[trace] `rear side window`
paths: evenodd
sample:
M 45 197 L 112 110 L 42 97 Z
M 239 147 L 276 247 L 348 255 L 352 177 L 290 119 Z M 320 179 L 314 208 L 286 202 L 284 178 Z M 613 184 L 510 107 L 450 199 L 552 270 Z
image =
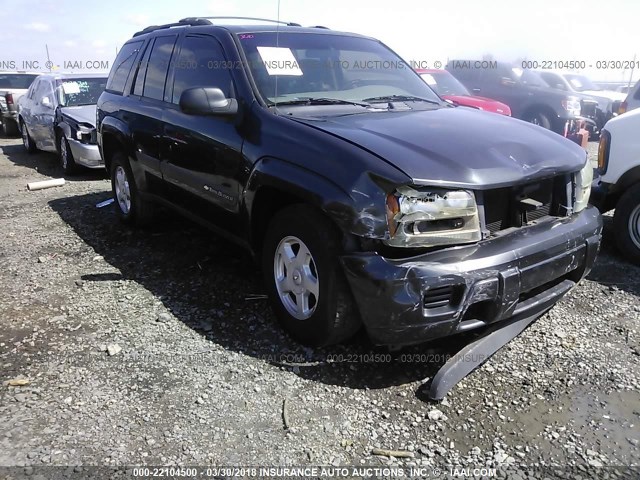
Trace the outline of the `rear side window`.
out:
M 206 36 L 187 36 L 183 42 L 175 69 L 172 103 L 177 104 L 183 91 L 189 88 L 200 87 L 216 87 L 221 89 L 227 98 L 232 97 L 232 80 L 229 71 L 226 67 L 224 54 L 221 45 L 214 38 Z
M 143 90 L 143 96 L 154 99 L 163 100 L 166 80 L 172 54 L 177 37 L 175 34 L 170 36 L 160 36 L 155 39 L 148 61 Z
M 125 44 L 120 51 L 117 56 L 107 82 L 106 89 L 113 92 L 122 94 L 132 67 L 134 64 L 137 54 L 143 43 L 143 41 L 138 41 Z

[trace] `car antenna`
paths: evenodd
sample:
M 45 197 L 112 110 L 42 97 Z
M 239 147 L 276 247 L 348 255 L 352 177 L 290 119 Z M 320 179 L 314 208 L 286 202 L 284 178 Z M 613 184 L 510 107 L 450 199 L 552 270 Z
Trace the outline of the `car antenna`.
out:
M 279 48 L 279 38 L 280 16 L 280 10 L 281 0 L 278 0 L 277 5 L 277 19 L 278 23 L 276 25 L 276 48 Z M 274 101 L 274 105 L 277 109 L 278 93 L 278 81 L 279 75 L 275 75 L 275 83 L 274 94 L 275 98 Z

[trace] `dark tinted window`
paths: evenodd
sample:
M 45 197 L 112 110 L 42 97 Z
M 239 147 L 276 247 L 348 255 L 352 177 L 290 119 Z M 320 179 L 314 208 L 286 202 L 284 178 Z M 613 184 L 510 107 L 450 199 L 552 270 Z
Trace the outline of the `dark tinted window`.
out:
M 228 98 L 232 96 L 232 82 L 230 74 L 224 63 L 225 57 L 221 46 L 214 38 L 206 36 L 190 36 L 185 38 L 178 59 L 175 63 L 174 88 L 172 102 L 178 105 L 180 96 L 185 89 L 196 87 L 219 87 Z
M 173 35 L 170 36 L 160 36 L 156 38 L 151 50 L 144 82 L 143 95 L 145 97 L 162 100 L 163 98 L 165 84 L 170 62 L 177 36 Z
M 5 89 L 28 89 L 31 84 L 38 75 L 20 74 L 0 74 L 0 88 Z
M 118 54 L 112 68 L 107 82 L 106 89 L 114 92 L 121 93 L 124 91 L 125 85 L 130 72 L 138 52 L 143 43 L 142 41 L 126 43 Z
M 148 62 L 151 51 L 151 46 L 149 45 L 146 49 L 142 58 L 139 64 L 135 79 L 134 84 L 133 94 L 141 96 L 143 92 L 144 83 L 147 67 Z

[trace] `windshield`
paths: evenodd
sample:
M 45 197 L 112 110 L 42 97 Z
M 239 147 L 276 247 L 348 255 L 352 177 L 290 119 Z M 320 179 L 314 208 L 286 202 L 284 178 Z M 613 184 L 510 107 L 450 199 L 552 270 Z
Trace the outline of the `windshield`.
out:
M 0 89 L 28 89 L 33 81 L 38 75 L 18 74 L 0 74 Z
M 452 75 L 445 71 L 440 72 L 419 73 L 420 75 L 425 82 L 441 96 L 451 95 L 454 96 L 469 96 L 470 94 L 468 90 Z
M 568 74 L 564 76 L 575 90 L 580 92 L 590 90 L 600 90 L 600 88 L 593 84 L 590 79 L 582 75 L 572 74 Z
M 268 104 L 292 101 L 307 98 L 337 99 L 351 102 L 380 103 L 389 102 L 392 96 L 404 97 L 403 101 L 417 101 L 423 99 L 440 104 L 442 100 L 412 71 L 411 67 L 380 43 L 371 39 L 329 34 L 287 33 L 264 32 L 240 34 L 239 38 L 247 58 L 251 72 L 261 95 Z M 405 97 L 416 97 L 412 100 Z
M 60 103 L 61 106 L 76 106 L 96 104 L 99 97 L 106 87 L 107 77 L 101 78 L 74 78 L 60 79 L 55 82 L 59 93 Z
M 517 67 L 513 67 L 512 71 L 516 77 L 522 84 L 530 86 L 543 87 L 548 86 L 547 82 L 544 81 L 538 73 L 528 69 L 522 69 Z

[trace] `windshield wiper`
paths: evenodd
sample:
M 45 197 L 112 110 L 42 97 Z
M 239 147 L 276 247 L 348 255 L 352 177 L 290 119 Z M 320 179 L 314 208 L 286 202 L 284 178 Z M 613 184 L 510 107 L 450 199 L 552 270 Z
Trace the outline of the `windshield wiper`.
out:
M 319 97 L 303 97 L 290 100 L 283 101 L 273 102 L 273 106 L 292 105 L 352 105 L 365 107 L 369 107 L 371 104 L 366 103 L 347 100 Z
M 414 96 L 406 95 L 390 95 L 386 96 L 373 97 L 364 99 L 363 98 L 363 102 L 383 102 L 406 101 L 416 101 L 425 102 L 437 105 L 441 105 L 441 103 L 437 101 Z

